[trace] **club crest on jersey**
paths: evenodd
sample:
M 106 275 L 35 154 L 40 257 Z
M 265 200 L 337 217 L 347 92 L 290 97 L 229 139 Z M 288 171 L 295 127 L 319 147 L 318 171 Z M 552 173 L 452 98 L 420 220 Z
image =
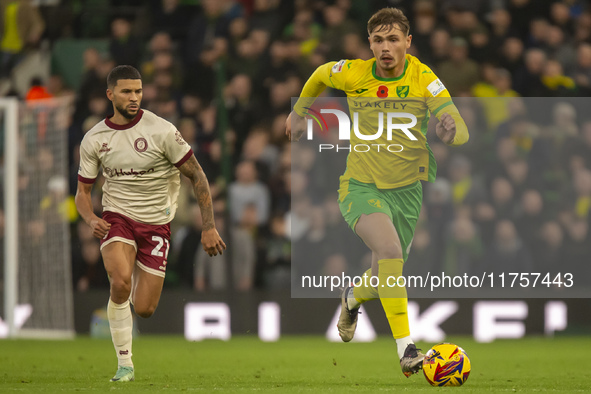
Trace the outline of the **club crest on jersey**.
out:
M 380 200 L 375 199 L 371 199 L 367 201 L 371 206 L 378 208 L 382 208 L 382 205 Z
M 141 153 L 146 151 L 148 147 L 148 144 L 145 138 L 139 137 L 141 138 L 137 138 L 134 143 L 134 147 L 136 151 Z
M 404 98 L 408 96 L 409 90 L 410 90 L 408 85 L 403 85 L 405 86 L 397 86 L 396 89 L 396 93 L 400 98 Z

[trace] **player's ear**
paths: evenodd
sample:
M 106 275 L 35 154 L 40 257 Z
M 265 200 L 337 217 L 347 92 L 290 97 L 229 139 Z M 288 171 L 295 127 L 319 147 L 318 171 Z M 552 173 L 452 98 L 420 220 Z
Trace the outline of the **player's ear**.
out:
M 412 39 L 412 35 L 409 34 L 406 39 L 406 49 L 409 49 L 411 45 Z
M 107 98 L 111 101 L 113 101 L 113 92 L 112 90 L 108 88 L 106 91 Z

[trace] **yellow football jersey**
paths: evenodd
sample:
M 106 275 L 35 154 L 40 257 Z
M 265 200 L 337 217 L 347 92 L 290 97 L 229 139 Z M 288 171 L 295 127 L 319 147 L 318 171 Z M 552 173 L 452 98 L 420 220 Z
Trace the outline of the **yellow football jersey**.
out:
M 435 161 L 426 139 L 426 134 L 430 113 L 440 118 L 443 113 L 448 113 L 454 118 L 456 125 L 456 135 L 452 145 L 461 145 L 468 140 L 467 128 L 445 87 L 429 67 L 423 64 L 415 57 L 407 54 L 403 74 L 395 78 L 381 78 L 376 73 L 376 60 L 342 60 L 338 62 L 330 62 L 319 67 L 308 80 L 294 109 L 298 115 L 304 116 L 313 101 L 327 86 L 346 92 L 351 120 L 355 125 L 354 116 L 358 120 L 356 130 L 351 130 L 350 137 L 351 150 L 348 156 L 346 171 L 341 178 L 341 182 L 352 178 L 363 183 L 374 183 L 380 190 L 406 186 L 420 180 L 434 181 L 437 169 Z M 409 126 L 393 128 L 388 126 L 403 124 Z

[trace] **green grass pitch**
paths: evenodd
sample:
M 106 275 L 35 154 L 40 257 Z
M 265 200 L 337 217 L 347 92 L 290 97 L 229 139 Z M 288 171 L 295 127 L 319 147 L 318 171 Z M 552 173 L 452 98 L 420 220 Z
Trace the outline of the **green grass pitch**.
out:
M 431 387 L 420 373 L 408 379 L 402 375 L 397 359 L 394 339 L 383 336 L 373 343 L 330 343 L 320 337 L 284 337 L 276 343 L 264 343 L 251 336 L 235 337 L 227 342 L 216 341 L 188 342 L 178 336 L 141 336 L 134 341 L 135 382 L 115 384 L 108 381 L 116 369 L 115 354 L 110 341 L 80 337 L 72 341 L 0 340 L 0 393 L 118 392 L 125 393 L 162 392 L 243 393 L 247 392 L 294 393 L 318 393 L 439 392 L 491 393 L 510 392 L 555 392 L 574 393 L 591 391 L 591 373 L 585 360 L 586 353 L 591 347 L 591 337 L 528 338 L 521 340 L 499 340 L 489 344 L 479 344 L 466 337 L 454 337 L 447 339 L 464 347 L 472 362 L 472 373 L 463 387 L 437 388 Z M 425 351 L 430 345 L 419 343 Z

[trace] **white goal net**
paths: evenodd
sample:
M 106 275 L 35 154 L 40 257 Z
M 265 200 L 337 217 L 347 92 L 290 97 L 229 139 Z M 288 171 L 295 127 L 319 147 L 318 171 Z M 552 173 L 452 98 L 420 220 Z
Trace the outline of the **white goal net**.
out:
M 2 213 L 4 217 L 2 297 L 2 315 L 4 319 L 0 327 L 0 336 L 68 337 L 74 335 L 72 281 L 71 274 L 70 220 L 73 206 L 68 186 L 68 126 L 71 109 L 71 101 L 67 99 L 52 99 L 26 103 L 0 99 L 0 111 L 2 130 L 4 134 L 2 155 L 3 175 L 2 180 L 3 196 Z

